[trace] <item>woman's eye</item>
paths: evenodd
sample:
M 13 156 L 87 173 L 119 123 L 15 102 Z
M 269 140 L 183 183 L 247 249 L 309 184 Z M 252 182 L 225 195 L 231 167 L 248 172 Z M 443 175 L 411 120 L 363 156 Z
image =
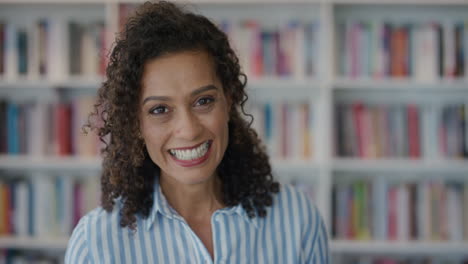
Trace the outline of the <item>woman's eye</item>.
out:
M 196 102 L 196 106 L 199 106 L 209 104 L 213 102 L 214 100 L 213 98 L 209 97 L 203 97 L 205 98 L 201 98 Z
M 169 109 L 165 106 L 158 106 L 154 108 L 150 111 L 153 114 L 163 114 L 169 112 Z

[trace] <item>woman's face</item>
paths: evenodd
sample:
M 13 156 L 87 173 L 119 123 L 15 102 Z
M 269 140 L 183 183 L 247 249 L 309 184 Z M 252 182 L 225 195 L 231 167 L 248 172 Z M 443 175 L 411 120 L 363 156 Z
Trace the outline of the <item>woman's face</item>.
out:
M 148 62 L 145 66 L 142 78 L 142 90 L 140 106 L 140 129 L 150 157 L 161 169 L 161 176 L 168 180 L 173 180 L 185 184 L 194 184 L 204 182 L 212 177 L 222 159 L 228 144 L 228 126 L 230 103 L 223 91 L 223 87 L 215 72 L 213 61 L 207 53 L 202 51 L 185 51 L 159 57 Z

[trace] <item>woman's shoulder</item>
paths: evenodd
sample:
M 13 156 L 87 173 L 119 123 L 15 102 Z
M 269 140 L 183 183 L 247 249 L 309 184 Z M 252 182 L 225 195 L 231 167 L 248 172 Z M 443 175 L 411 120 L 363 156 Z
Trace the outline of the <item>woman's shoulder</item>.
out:
M 99 206 L 82 216 L 74 228 L 68 243 L 65 258 L 67 263 L 84 263 L 87 258 L 88 260 L 91 249 L 90 242 L 99 240 L 103 227 L 111 225 L 117 225 L 119 220 L 119 215 L 117 206 L 114 206 L 113 210 L 108 212 L 103 207 Z M 79 259 L 84 260 L 82 261 L 74 262 Z
M 113 208 L 109 211 L 105 209 L 101 206 L 99 206 L 86 213 L 80 220 L 75 229 L 80 225 L 84 225 L 87 228 L 91 228 L 97 226 L 103 226 L 105 221 L 106 224 L 117 223 L 120 221 L 120 216 L 119 211 L 122 207 L 119 199 L 116 199 Z

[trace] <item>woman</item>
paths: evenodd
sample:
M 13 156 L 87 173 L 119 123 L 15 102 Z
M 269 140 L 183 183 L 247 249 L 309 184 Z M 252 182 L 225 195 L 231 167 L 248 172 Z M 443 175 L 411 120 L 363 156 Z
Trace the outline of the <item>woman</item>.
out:
M 95 209 L 80 220 L 71 237 L 66 254 L 66 263 L 328 263 L 328 247 L 326 231 L 318 211 L 303 194 L 288 186 L 281 186 L 273 180 L 267 154 L 256 134 L 242 117 L 244 103 L 248 99 L 245 91 L 246 77 L 240 70 L 238 59 L 229 44 L 226 35 L 205 17 L 184 11 L 175 5 L 167 2 L 143 4 L 128 21 L 113 50 L 107 72 L 107 78 L 99 92 L 99 97 L 93 117 L 98 117 L 102 124 L 98 129 L 101 140 L 110 135 L 110 140 L 103 152 L 104 156 L 102 179 L 102 208 Z M 93 129 L 99 122 L 90 122 Z

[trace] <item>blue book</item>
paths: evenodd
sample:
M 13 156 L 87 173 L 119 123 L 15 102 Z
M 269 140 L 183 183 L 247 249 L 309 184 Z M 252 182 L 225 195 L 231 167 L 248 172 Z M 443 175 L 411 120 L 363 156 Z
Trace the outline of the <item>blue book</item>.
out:
M 18 59 L 18 73 L 23 75 L 27 74 L 28 70 L 28 45 L 27 32 L 24 30 L 19 30 L 17 33 L 17 39 Z
M 7 107 L 7 137 L 8 153 L 11 154 L 19 154 L 19 142 L 18 115 L 18 105 L 17 105 L 13 103 L 9 103 Z

